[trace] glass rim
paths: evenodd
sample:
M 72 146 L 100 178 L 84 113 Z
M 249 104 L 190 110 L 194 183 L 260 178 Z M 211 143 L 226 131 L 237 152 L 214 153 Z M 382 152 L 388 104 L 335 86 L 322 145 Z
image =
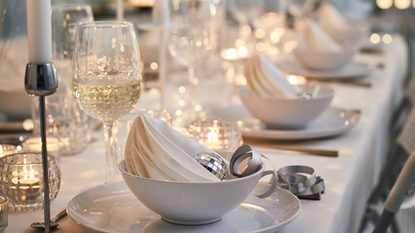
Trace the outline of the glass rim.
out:
M 219 118 L 200 118 L 195 120 L 188 125 L 188 128 L 193 127 L 210 127 L 214 124 L 217 123 L 219 127 L 224 128 L 234 128 L 238 127 L 238 126 L 237 122 L 226 120 Z
M 27 143 L 25 144 L 41 144 L 41 137 L 37 137 L 33 136 L 32 137 L 28 137 L 23 143 L 23 144 Z M 59 139 L 56 137 L 49 137 L 48 135 L 47 140 L 47 142 L 58 143 L 59 143 Z
M 92 22 L 82 22 L 78 24 L 78 28 L 84 27 L 85 28 L 124 28 L 128 27 L 133 26 L 133 23 L 128 21 L 94 21 Z
M 69 10 L 76 9 L 74 10 L 86 9 L 92 11 L 92 9 L 90 5 L 88 4 L 78 4 L 74 3 L 72 4 L 53 4 L 51 7 L 52 10 Z
M 17 145 L 9 144 L 0 144 L 0 147 L 4 149 L 5 148 L 12 148 L 17 149 Z
M 147 109 L 143 108 L 137 109 L 135 108 L 130 111 L 130 112 L 116 120 L 117 122 L 121 122 L 125 123 L 130 121 L 132 120 L 131 117 L 134 117 L 134 119 L 140 114 L 151 116 L 151 114 L 159 115 L 162 118 L 157 118 L 155 119 L 160 119 L 165 118 L 166 122 L 171 125 L 173 120 L 173 114 L 169 111 L 165 109 L 161 110 L 162 109 Z
M 135 109 L 136 108 L 132 109 L 128 114 L 146 113 L 152 113 L 150 112 L 159 113 L 165 113 L 171 116 L 172 114 L 171 112 L 165 109 L 147 109 L 143 108 Z
M 38 155 L 42 156 L 42 154 L 41 152 L 31 151 L 27 151 L 25 152 L 20 152 L 7 155 L 0 158 L 0 163 L 15 166 L 21 166 L 36 165 L 44 163 L 41 161 L 28 164 L 18 164 L 11 162 L 6 162 L 5 159 L 11 157 L 13 157 L 17 155 L 31 154 L 32 155 Z M 54 159 L 56 162 L 56 157 L 53 155 L 49 153 L 48 154 L 48 163 L 53 161 Z

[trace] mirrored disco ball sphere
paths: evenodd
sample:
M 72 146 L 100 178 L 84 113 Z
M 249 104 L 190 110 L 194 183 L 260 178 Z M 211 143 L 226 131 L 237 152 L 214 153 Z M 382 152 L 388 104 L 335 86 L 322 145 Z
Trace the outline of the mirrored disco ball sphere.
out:
M 201 152 L 194 156 L 194 159 L 201 165 L 211 173 L 221 180 L 222 181 L 227 179 L 228 177 L 228 170 L 226 166 L 226 164 L 222 157 L 215 153 Z

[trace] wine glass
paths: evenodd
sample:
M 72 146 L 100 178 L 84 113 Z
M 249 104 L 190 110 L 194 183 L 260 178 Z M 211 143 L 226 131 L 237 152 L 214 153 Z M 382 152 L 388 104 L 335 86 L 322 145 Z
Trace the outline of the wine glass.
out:
M 81 111 L 75 99 L 72 94 L 71 84 L 73 75 L 72 62 L 75 43 L 75 36 L 78 23 L 85 22 L 93 22 L 93 16 L 90 5 L 82 4 L 58 4 L 52 6 L 52 10 L 51 14 L 52 20 L 52 45 L 53 59 L 59 79 L 59 89 L 55 95 L 46 98 L 46 104 L 50 114 L 48 122 L 48 128 L 59 138 L 61 145 L 61 150 L 63 154 L 77 154 L 85 148 L 91 137 L 91 133 L 88 127 L 88 122 L 89 118 L 85 113 Z M 35 110 L 37 105 L 33 105 Z
M 290 0 L 289 3 L 288 11 L 294 18 L 294 29 L 299 30 L 301 30 L 302 26 L 302 19 L 315 8 L 315 0 Z
M 219 26 L 221 18 L 219 5 L 212 0 L 181 0 L 179 1 L 172 1 L 171 6 L 171 21 L 176 27 L 171 30 L 171 37 L 169 43 L 169 51 L 172 56 L 176 58 L 178 62 L 188 68 L 189 76 L 189 82 L 183 82 L 191 84 L 188 86 L 191 92 L 192 100 L 190 104 L 192 111 L 201 111 L 200 101 L 197 88 L 198 84 L 202 80 L 198 77 L 201 69 L 209 56 L 217 50 Z
M 265 0 L 229 0 L 229 10 L 232 15 L 236 20 L 242 24 L 249 24 L 253 23 L 254 20 L 259 18 L 262 14 L 264 10 Z
M 53 61 L 58 72 L 60 85 L 65 84 L 70 84 L 73 75 L 72 64 L 76 30 L 78 23 L 85 22 L 90 22 L 94 21 L 91 6 L 84 4 L 60 4 L 56 5 L 52 5 L 52 11 L 51 15 L 52 19 L 52 41 Z
M 135 106 L 140 97 L 142 75 L 141 74 L 140 55 L 135 30 L 132 23 L 128 22 L 104 22 L 98 22 L 82 23 L 78 26 L 75 45 L 74 60 L 73 92 L 82 110 L 89 115 L 102 121 L 104 126 L 106 151 L 106 173 L 105 182 L 107 183 L 114 180 L 116 168 L 116 154 L 114 150 L 113 143 L 112 130 L 113 122 L 122 116 L 128 114 Z

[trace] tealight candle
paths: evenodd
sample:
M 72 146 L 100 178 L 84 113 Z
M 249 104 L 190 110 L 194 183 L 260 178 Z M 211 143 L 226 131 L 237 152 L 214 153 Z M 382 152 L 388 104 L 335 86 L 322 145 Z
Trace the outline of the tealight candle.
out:
M 18 151 L 18 147 L 14 145 L 6 144 L 0 144 L 0 157 L 1 157 L 15 153 L 19 152 Z
M 41 139 L 40 137 L 34 137 L 26 140 L 23 144 L 23 150 L 25 151 L 42 152 Z M 60 159 L 60 144 L 59 139 L 51 137 L 47 137 L 47 147 L 48 153 L 52 154 L 59 162 Z
M 209 131 L 208 129 L 207 137 L 205 141 L 204 145 L 214 150 L 221 149 L 222 149 L 223 145 L 224 142 L 223 142 L 218 139 L 220 134 L 218 125 L 216 124 L 215 123 L 212 127 L 208 127 Z
M 33 211 L 43 208 L 43 193 L 44 185 L 42 177 L 43 176 L 42 167 L 42 154 L 37 152 L 26 152 L 24 153 L 18 153 L 5 156 L 0 160 L 0 165 L 3 169 L 2 173 L 0 173 L 0 178 L 3 182 L 0 188 L 0 192 L 6 195 L 9 199 L 9 209 L 16 211 Z M 52 202 L 56 197 L 60 187 L 60 178 L 61 174 L 59 166 L 55 158 L 49 154 L 48 157 L 48 170 L 50 201 Z
M 13 192 L 14 196 L 20 196 L 24 200 L 35 200 L 38 198 L 40 185 L 39 180 L 39 171 L 35 170 L 32 165 L 28 163 L 26 158 L 24 158 L 23 165 L 20 170 L 14 170 L 11 174 L 13 178 L 11 179 L 12 185 L 10 186 Z

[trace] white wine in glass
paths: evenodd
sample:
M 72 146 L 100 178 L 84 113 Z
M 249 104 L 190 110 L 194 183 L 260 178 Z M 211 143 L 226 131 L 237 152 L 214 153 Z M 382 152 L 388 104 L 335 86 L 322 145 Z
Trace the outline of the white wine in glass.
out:
M 74 65 L 73 92 L 82 110 L 92 117 L 102 120 L 104 124 L 106 151 L 106 183 L 113 181 L 117 164 L 116 154 L 113 147 L 112 128 L 113 122 L 122 116 L 127 114 L 134 108 L 140 97 L 141 85 L 141 73 L 140 56 L 134 27 L 132 23 L 126 22 L 93 22 L 79 24 L 77 32 L 74 56 Z

